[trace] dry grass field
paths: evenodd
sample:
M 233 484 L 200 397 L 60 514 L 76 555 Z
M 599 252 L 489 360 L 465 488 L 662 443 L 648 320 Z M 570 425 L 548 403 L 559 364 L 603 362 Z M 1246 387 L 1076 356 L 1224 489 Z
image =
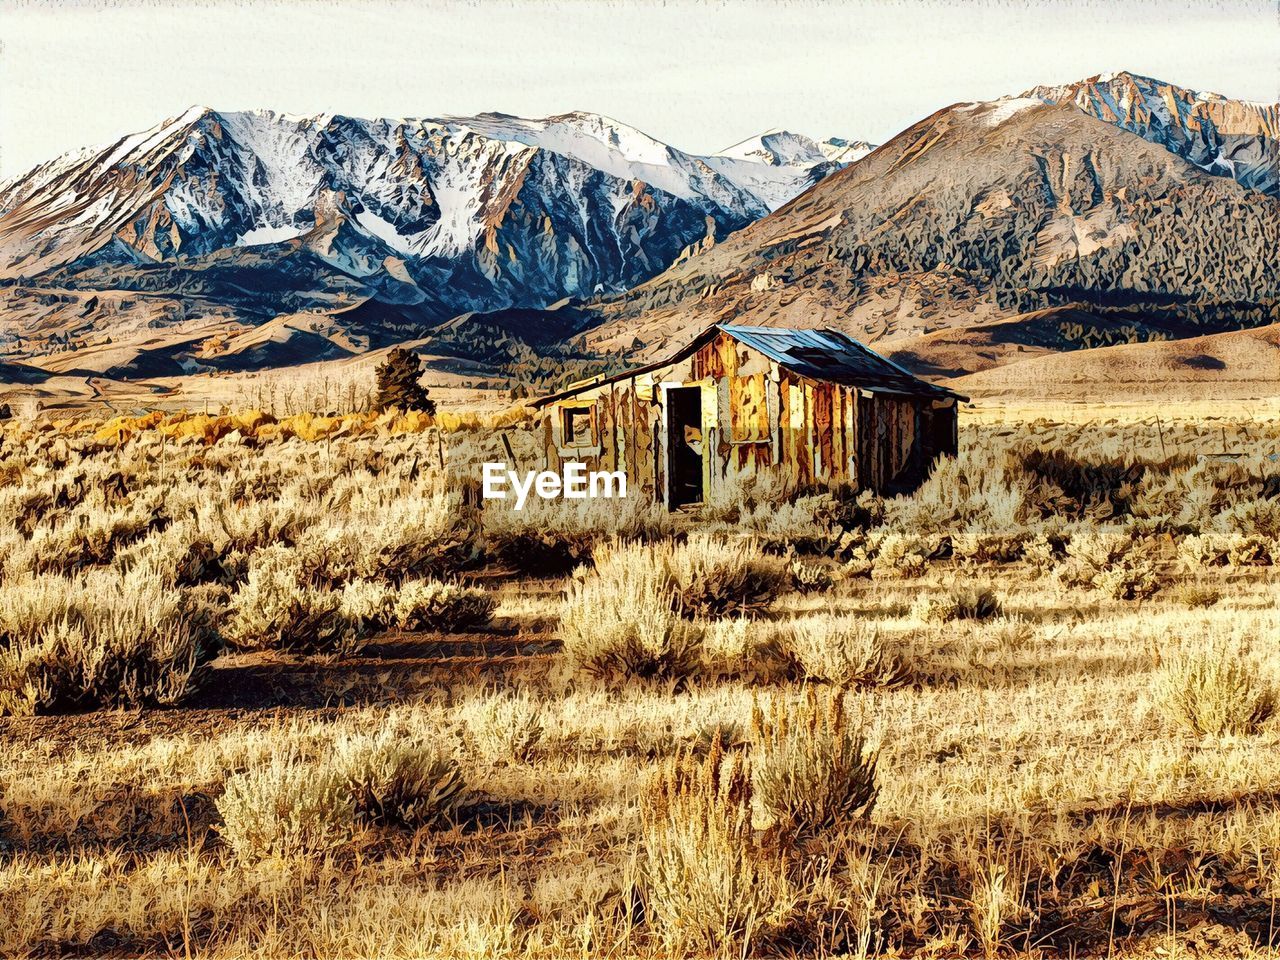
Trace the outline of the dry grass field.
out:
M 520 458 L 532 458 L 533 434 L 515 418 L 455 418 L 445 433 L 392 419 L 152 418 L 142 421 L 4 425 L 0 470 L 0 956 L 425 957 L 917 956 L 1264 956 L 1280 939 L 1280 576 L 1280 423 L 1273 404 L 1262 412 L 1181 409 L 1059 417 L 962 414 L 961 449 L 915 496 L 892 500 L 746 486 L 696 515 L 671 516 L 633 502 L 533 503 L 521 512 L 475 499 L 479 461 L 503 458 L 500 427 Z

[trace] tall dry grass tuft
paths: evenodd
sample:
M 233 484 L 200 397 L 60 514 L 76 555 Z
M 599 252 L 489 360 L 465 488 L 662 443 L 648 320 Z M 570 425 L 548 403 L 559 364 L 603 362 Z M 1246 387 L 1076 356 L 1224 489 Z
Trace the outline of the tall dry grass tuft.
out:
M 1277 708 L 1277 692 L 1274 684 L 1259 675 L 1256 667 L 1240 659 L 1236 653 L 1220 646 L 1178 657 L 1166 667 L 1158 682 L 1158 700 L 1167 717 L 1176 724 L 1200 736 L 1254 735 L 1275 715 Z
M 1025 518 L 1028 511 L 1028 479 L 1020 470 L 1006 462 L 1000 451 L 989 446 L 963 446 L 959 456 L 942 458 L 935 465 L 929 478 L 913 495 L 896 497 L 885 502 L 883 517 L 886 528 L 925 537 L 950 535 L 958 529 L 1004 532 L 1016 528 Z
M 1025 914 L 1024 894 L 1027 883 L 1026 872 L 1021 853 L 1010 845 L 982 835 L 961 858 L 969 861 L 970 893 L 967 904 L 973 929 L 986 957 L 1001 956 L 1008 946 L 1005 941 L 1006 929 L 1009 924 Z
M 767 712 L 758 701 L 753 705 L 751 743 L 752 768 L 755 797 L 769 819 L 772 830 L 787 842 L 801 841 L 851 825 L 869 814 L 879 793 L 876 780 L 877 752 L 868 748 L 863 730 L 848 723 L 842 693 L 829 692 L 821 695 L 812 686 L 794 703 L 777 696 Z
M 755 956 L 772 931 L 785 925 L 795 900 L 781 857 L 762 846 L 752 826 L 752 780 L 740 754 L 727 754 L 717 736 L 702 760 L 686 756 L 671 759 L 655 776 L 644 795 L 641 807 L 641 846 L 643 853 L 643 888 L 646 911 L 664 948 L 675 956 Z
M 790 578 L 790 584 L 793 589 L 802 593 L 820 593 L 831 589 L 836 581 L 836 575 L 832 566 L 827 562 L 806 560 L 798 556 L 790 556 L 787 562 L 787 567 Z
M 180 702 L 194 690 L 219 646 L 213 615 L 193 593 L 168 586 L 159 578 L 98 571 L 72 579 L 53 576 L 24 576 L 0 584 L 0 713 L 48 713 L 88 707 L 170 705 Z
M 952 550 L 956 559 L 976 564 L 1002 564 L 1015 562 L 1023 556 L 1025 548 L 1025 538 L 1016 534 L 1000 532 L 996 533 L 965 531 L 952 535 Z
M 681 616 L 676 585 L 666 553 L 655 548 L 635 545 L 598 552 L 596 567 L 570 582 L 560 607 L 558 634 L 571 665 L 585 673 L 605 680 L 676 678 L 690 674 L 698 662 L 702 629 Z
M 354 831 L 356 809 L 352 794 L 342 773 L 332 767 L 309 763 L 293 758 L 274 757 L 266 763 L 229 778 L 223 795 L 217 800 L 217 809 L 222 818 L 221 834 L 240 859 L 251 862 L 271 857 L 309 856 L 329 852 L 349 841 Z

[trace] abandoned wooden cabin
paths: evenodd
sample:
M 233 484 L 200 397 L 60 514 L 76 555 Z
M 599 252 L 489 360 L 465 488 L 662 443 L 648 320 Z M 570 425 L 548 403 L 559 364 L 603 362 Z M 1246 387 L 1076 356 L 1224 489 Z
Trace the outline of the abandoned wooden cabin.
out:
M 584 381 L 534 403 L 540 409 L 547 469 L 559 471 L 565 462 L 582 461 L 589 470 L 625 471 L 629 496 L 645 495 L 674 509 L 713 498 L 719 486 L 751 473 L 777 472 L 795 490 L 840 482 L 883 493 L 909 492 L 925 479 L 936 456 L 957 452 L 957 402 L 968 398 L 924 381 L 852 339 L 835 331 L 720 324 L 710 327 L 672 357 L 621 374 Z

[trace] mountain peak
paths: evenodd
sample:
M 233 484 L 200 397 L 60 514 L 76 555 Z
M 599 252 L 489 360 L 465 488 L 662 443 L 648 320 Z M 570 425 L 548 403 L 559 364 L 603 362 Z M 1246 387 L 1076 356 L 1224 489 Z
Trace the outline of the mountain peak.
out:
M 797 163 L 821 161 L 823 157 L 817 143 L 812 138 L 777 127 L 773 127 L 757 135 L 729 146 L 718 152 L 716 156 L 767 163 L 774 166 L 785 166 Z
M 1097 74 L 1081 80 L 1060 84 L 1039 85 L 1024 92 L 1021 96 L 1038 96 L 1058 101 L 1068 98 L 1064 95 L 1079 96 L 1090 91 L 1106 90 L 1116 93 L 1123 91 L 1138 94 L 1146 98 L 1155 97 L 1180 101 L 1187 103 L 1210 102 L 1241 105 L 1246 107 L 1275 108 L 1278 104 L 1265 101 L 1254 101 L 1231 97 L 1215 92 L 1198 90 L 1127 70 L 1120 70 Z
M 1022 95 L 1051 103 L 1070 104 L 1088 114 L 1158 144 L 1211 173 L 1230 176 L 1247 187 L 1274 195 L 1280 194 L 1280 104 L 1231 99 L 1220 94 L 1198 91 L 1126 71 L 1098 75 L 1069 84 L 1033 87 Z
M 267 123 L 276 123 L 297 124 L 322 122 L 326 118 L 333 115 L 325 113 L 312 115 L 302 114 L 295 114 L 285 111 L 280 111 L 270 108 L 262 108 L 258 107 L 243 110 L 227 111 L 216 111 L 212 110 L 208 112 L 219 117 L 237 116 L 250 118 Z
M 1084 82 L 1123 82 L 1149 84 L 1157 84 L 1161 82 L 1155 78 L 1127 70 L 1105 72 L 1089 78 Z
M 831 162 L 843 165 L 855 161 L 873 150 L 874 145 L 861 141 L 853 141 L 834 137 L 819 141 L 806 135 L 775 127 L 718 151 L 714 156 L 766 164 L 779 167 L 794 166 L 811 166 L 818 163 Z

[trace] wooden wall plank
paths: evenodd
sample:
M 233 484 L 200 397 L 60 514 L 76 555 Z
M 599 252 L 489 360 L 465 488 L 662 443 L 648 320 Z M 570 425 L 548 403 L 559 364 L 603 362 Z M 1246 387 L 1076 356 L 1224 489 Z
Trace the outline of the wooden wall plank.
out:
M 611 471 L 616 469 L 616 445 L 615 428 L 616 394 L 612 384 L 609 389 L 603 393 L 601 398 L 600 435 L 600 457 L 601 469 Z
M 814 403 L 812 414 L 813 425 L 815 480 L 829 480 L 835 477 L 833 462 L 835 448 L 834 441 L 833 394 L 835 385 L 828 383 L 817 383 L 812 386 L 812 395 Z

